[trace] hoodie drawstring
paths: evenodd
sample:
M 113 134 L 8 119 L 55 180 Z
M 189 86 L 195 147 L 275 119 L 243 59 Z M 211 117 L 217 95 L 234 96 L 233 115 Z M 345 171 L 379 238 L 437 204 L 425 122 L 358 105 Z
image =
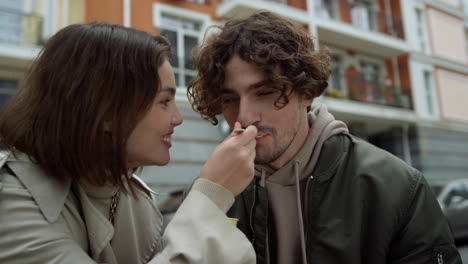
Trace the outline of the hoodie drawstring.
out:
M 262 169 L 261 172 L 260 186 L 265 187 L 266 185 L 266 174 L 265 169 Z
M 296 194 L 298 209 L 299 223 L 300 231 L 300 235 L 301 249 L 303 264 L 307 264 L 307 259 L 305 245 L 305 238 L 304 231 L 305 233 L 304 224 L 302 213 L 302 207 L 300 194 L 299 173 L 299 163 L 297 160 L 294 164 L 295 177 L 296 181 Z

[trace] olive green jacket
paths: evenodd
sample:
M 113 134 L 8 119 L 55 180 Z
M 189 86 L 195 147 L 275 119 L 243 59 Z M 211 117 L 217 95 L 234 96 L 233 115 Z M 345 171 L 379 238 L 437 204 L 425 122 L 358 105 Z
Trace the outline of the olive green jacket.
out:
M 371 264 L 400 263 L 416 264 L 425 263 L 462 263 L 454 242 L 447 222 L 428 184 L 418 171 L 392 155 L 364 141 L 347 134 L 340 134 L 330 138 L 324 143 L 319 160 L 312 175 L 308 175 L 307 180 L 301 183 L 306 191 L 303 197 L 307 263 L 334 264 L 342 263 L 351 264 L 366 263 Z M 267 189 L 260 186 L 257 177 L 244 192 L 236 198 L 236 202 L 228 213 L 229 216 L 239 218 L 238 226 L 253 243 L 257 256 L 257 263 L 275 263 L 273 251 L 274 237 L 271 219 L 269 215 Z

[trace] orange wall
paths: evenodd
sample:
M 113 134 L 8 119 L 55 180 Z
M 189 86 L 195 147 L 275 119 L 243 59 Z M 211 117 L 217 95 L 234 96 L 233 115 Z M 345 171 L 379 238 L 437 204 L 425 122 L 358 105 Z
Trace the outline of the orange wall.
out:
M 151 34 L 155 35 L 159 34 L 159 30 L 153 26 L 153 0 L 138 0 L 136 1 L 132 1 L 131 10 L 131 21 L 130 23 L 132 27 L 140 29 L 145 31 Z
M 379 0 L 379 10 L 380 10 L 377 15 L 378 29 L 379 32 L 384 33 L 389 33 L 387 29 L 387 21 L 385 15 L 387 11 L 387 9 L 385 3 L 386 0 Z
M 396 31 L 397 37 L 402 38 L 400 39 L 405 39 L 404 30 L 404 24 L 403 20 L 401 7 L 400 5 L 400 1 L 390 1 L 391 8 L 391 12 L 393 17 L 394 29 Z
M 158 3 L 163 3 L 165 4 L 188 9 L 198 12 L 204 13 L 210 15 L 214 20 L 218 20 L 216 14 L 216 6 L 222 1 L 220 0 L 207 0 L 205 4 L 199 4 L 182 0 L 155 0 L 151 2 Z M 136 0 L 135 2 L 139 1 L 140 0 Z
M 102 22 L 107 22 L 117 24 L 123 24 L 123 0 L 86 0 L 86 11 L 85 22 L 93 22 L 97 21 Z
M 288 5 L 299 9 L 306 10 L 307 10 L 307 5 L 306 0 L 288 0 Z
M 410 100 L 410 109 L 413 109 L 413 101 L 412 94 L 411 81 L 409 67 L 409 54 L 405 54 L 397 57 L 398 72 L 400 79 L 400 84 L 401 90 L 403 95 L 407 95 Z M 387 78 L 395 85 L 395 76 L 393 68 L 393 64 L 392 59 L 386 59 L 385 61 L 387 72 Z
M 348 23 L 352 23 L 351 14 L 351 8 L 350 4 L 348 0 L 339 0 L 339 10 L 341 18 L 341 21 Z
M 409 54 L 403 54 L 405 55 L 400 55 L 397 60 L 398 62 L 398 66 L 400 78 L 400 82 L 402 94 L 407 95 L 410 100 L 409 105 L 410 109 L 414 109 L 412 94 L 411 81 L 409 65 Z
M 130 20 L 131 27 L 146 31 L 151 34 L 158 34 L 160 30 L 153 26 L 153 4 L 161 3 L 177 7 L 189 9 L 198 12 L 210 15 L 214 21 L 219 20 L 216 15 L 216 6 L 223 0 L 208 0 L 206 4 L 199 4 L 182 0 L 132 0 L 131 3 L 130 12 L 131 22 Z M 123 0 L 86 0 L 86 22 L 100 21 L 119 24 L 123 24 Z
M 363 96 L 362 86 L 360 84 L 360 74 L 354 66 L 349 66 L 345 71 L 346 80 L 346 84 L 348 88 L 350 99 L 361 101 L 365 101 L 365 99 Z

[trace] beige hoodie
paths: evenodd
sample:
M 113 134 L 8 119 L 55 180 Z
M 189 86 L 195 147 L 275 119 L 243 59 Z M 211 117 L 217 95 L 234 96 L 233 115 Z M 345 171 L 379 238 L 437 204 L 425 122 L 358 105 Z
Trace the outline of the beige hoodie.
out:
M 276 239 L 275 238 L 277 253 L 271 252 L 268 255 L 276 254 L 276 263 L 307 263 L 305 251 L 304 226 L 303 221 L 302 212 L 303 190 L 306 181 L 312 174 L 318 160 L 323 143 L 331 136 L 348 131 L 347 127 L 343 122 L 335 120 L 332 114 L 329 113 L 326 105 L 320 105 L 311 112 L 308 117 L 310 127 L 308 135 L 304 144 L 297 154 L 285 165 L 281 168 L 276 170 L 268 166 L 256 165 L 256 176 L 261 178 L 260 184 L 268 190 L 269 207 L 271 208 Z

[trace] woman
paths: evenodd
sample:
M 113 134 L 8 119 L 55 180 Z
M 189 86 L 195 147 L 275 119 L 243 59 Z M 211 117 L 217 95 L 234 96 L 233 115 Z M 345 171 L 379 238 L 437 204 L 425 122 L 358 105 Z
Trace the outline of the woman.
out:
M 2 152 L 0 166 L 0 263 L 225 263 L 255 263 L 254 252 L 247 239 L 234 227 L 225 214 L 234 201 L 234 196 L 240 193 L 252 179 L 256 129 L 250 126 L 242 133 L 233 134 L 217 147 L 203 168 L 193 187 L 163 235 L 161 234 L 162 218 L 151 197 L 151 190 L 132 173 L 138 168 L 147 165 L 166 165 L 170 159 L 171 136 L 174 128 L 182 123 L 182 118 L 175 104 L 175 79 L 170 63 L 170 46 L 164 38 L 150 36 L 144 32 L 109 24 L 95 23 L 67 26 L 50 39 L 33 65 L 23 86 L 2 111 L 0 118 L 0 135 L 9 152 Z

